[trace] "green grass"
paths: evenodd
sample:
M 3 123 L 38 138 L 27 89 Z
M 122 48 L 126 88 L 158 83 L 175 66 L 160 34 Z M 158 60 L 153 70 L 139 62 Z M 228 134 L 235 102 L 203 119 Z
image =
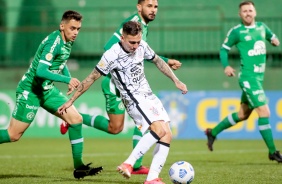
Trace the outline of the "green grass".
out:
M 85 163 L 92 162 L 94 166 L 104 166 L 104 171 L 97 176 L 87 177 L 82 180 L 75 180 L 72 175 L 72 164 L 70 144 L 66 136 L 60 139 L 31 139 L 23 137 L 21 141 L 14 143 L 0 145 L 0 183 L 3 184 L 52 184 L 77 184 L 75 183 L 84 184 L 141 184 L 147 177 L 143 175 L 134 175 L 128 180 L 125 179 L 116 172 L 116 166 L 123 162 L 127 157 L 131 151 L 131 141 L 127 139 L 91 139 L 85 138 L 84 155 L 84 159 Z M 193 166 L 195 170 L 195 179 L 192 184 L 272 184 L 280 184 L 282 181 L 282 165 L 268 160 L 266 146 L 262 140 L 219 140 L 215 142 L 214 152 L 210 152 L 206 149 L 206 140 L 173 140 L 168 158 L 160 176 L 168 184 L 170 183 L 168 172 L 169 168 L 175 161 L 184 160 L 190 162 Z M 149 150 L 144 159 L 143 164 L 149 166 L 152 156 L 152 150 Z M 278 149 L 282 147 L 282 140 L 277 140 L 276 145 Z

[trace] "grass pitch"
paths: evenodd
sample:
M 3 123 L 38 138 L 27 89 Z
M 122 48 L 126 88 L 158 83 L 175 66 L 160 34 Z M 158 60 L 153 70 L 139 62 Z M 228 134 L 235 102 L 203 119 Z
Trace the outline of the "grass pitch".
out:
M 84 163 L 93 162 L 93 166 L 104 166 L 104 171 L 96 176 L 86 177 L 81 180 L 74 179 L 72 174 L 73 170 L 70 145 L 66 135 L 60 139 L 33 139 L 23 137 L 19 142 L 0 145 L 0 184 L 77 184 L 75 183 L 83 184 L 142 184 L 147 177 L 144 175 L 133 175 L 128 181 L 116 172 L 116 167 L 125 160 L 131 151 L 131 140 L 125 139 L 91 139 L 85 138 L 84 153 Z M 169 167 L 176 161 L 183 160 L 190 162 L 193 166 L 195 170 L 195 178 L 192 184 L 282 184 L 282 165 L 273 161 L 269 161 L 266 146 L 262 140 L 216 140 L 213 152 L 209 152 L 206 146 L 206 140 L 173 140 L 168 158 L 160 176 L 166 184 L 171 183 L 168 174 Z M 152 149 L 147 152 L 144 158 L 143 165 L 149 166 L 152 158 Z M 275 140 L 277 149 L 282 148 L 282 140 Z

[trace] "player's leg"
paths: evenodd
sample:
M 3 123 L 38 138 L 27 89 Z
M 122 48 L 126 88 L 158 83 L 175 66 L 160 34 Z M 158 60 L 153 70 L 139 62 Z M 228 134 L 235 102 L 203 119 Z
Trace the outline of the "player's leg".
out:
M 239 122 L 247 119 L 250 115 L 253 109 L 250 108 L 247 104 L 248 104 L 248 100 L 246 96 L 246 93 L 242 92 L 241 99 L 241 103 L 239 111 L 230 114 L 226 117 L 217 125 L 213 128 L 210 128 L 206 129 L 205 133 L 207 137 L 207 145 L 209 150 L 212 151 L 213 151 L 213 144 L 215 140 L 217 135 L 226 129 L 230 128 L 230 127 L 235 125 Z
M 149 183 L 153 181 L 158 181 L 160 184 L 161 182 L 161 178 L 160 180 L 159 175 L 166 161 L 166 159 L 169 153 L 170 145 L 172 137 L 172 134 L 170 128 L 169 123 L 163 123 L 163 128 L 164 128 L 166 133 L 165 136 L 160 139 L 156 144 L 156 146 L 153 153 L 153 158 L 148 175 L 145 183 Z
M 82 133 L 82 117 L 78 112 L 74 106 L 71 106 L 71 107 L 67 109 L 67 113 L 65 113 L 62 115 L 57 112 L 58 108 L 66 102 L 69 100 L 63 95 L 61 93 L 58 89 L 54 87 L 53 89 L 48 92 L 49 93 L 44 94 L 43 99 L 42 107 L 49 112 L 62 119 L 70 124 L 69 131 L 69 138 L 71 143 L 72 153 L 74 168 L 75 168 L 74 173 L 73 172 L 75 178 L 82 178 L 86 176 L 98 174 L 102 169 L 102 167 L 96 168 L 92 168 L 88 166 L 90 165 L 84 165 L 82 157 L 83 151 L 83 145 L 84 145 Z
M 268 105 L 266 104 L 267 105 L 260 106 L 256 108 L 255 109 L 258 114 L 259 117 L 258 122 L 259 131 L 269 151 L 269 159 L 271 160 L 275 160 L 280 163 L 282 163 L 282 157 L 279 151 L 276 150 L 275 144 L 273 138 L 271 127 L 269 122 L 270 112 Z
M 18 141 L 33 120 L 37 112 L 40 105 L 39 106 L 39 101 L 36 95 L 31 92 L 28 92 L 19 88 L 17 88 L 16 97 L 16 105 L 13 110 L 11 119 L 8 127 L 9 128 L 0 130 L 0 144 L 2 143 L 13 142 Z

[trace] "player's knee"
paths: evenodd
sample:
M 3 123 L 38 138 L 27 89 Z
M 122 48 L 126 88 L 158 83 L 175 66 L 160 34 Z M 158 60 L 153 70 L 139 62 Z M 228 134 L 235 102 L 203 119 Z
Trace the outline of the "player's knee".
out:
M 67 121 L 69 124 L 76 124 L 84 122 L 83 121 L 83 119 L 81 115 L 79 114 L 75 116 L 69 119 L 71 120 Z
M 109 133 L 114 134 L 119 134 L 123 129 L 123 124 L 118 126 L 113 126 L 110 124 L 109 123 L 109 128 L 108 129 Z
M 16 133 L 10 133 L 9 136 L 10 136 L 10 140 L 11 142 L 15 142 L 19 140 L 21 138 L 22 134 Z

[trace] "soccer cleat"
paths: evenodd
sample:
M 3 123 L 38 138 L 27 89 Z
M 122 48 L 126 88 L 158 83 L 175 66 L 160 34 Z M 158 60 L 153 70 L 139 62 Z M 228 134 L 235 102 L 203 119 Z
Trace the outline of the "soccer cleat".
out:
M 269 158 L 270 160 L 274 160 L 278 162 L 278 163 L 282 163 L 282 156 L 278 150 L 276 151 L 272 154 L 269 153 Z
M 137 169 L 132 169 L 134 170 L 130 173 L 133 174 L 138 175 L 142 174 L 147 175 L 149 172 L 149 168 L 142 166 Z
M 160 180 L 163 180 L 160 178 L 156 178 L 156 179 L 149 181 L 145 181 L 144 184 L 166 184 Z
M 90 163 L 86 165 L 83 165 L 74 170 L 73 174 L 76 179 L 80 179 L 85 177 L 86 176 L 91 176 L 99 174 L 103 169 L 103 167 L 101 166 L 96 168 L 92 167 L 89 166 L 93 163 Z
M 60 126 L 60 131 L 62 135 L 63 133 L 63 135 L 67 133 L 69 126 L 69 124 L 67 122 L 63 121 Z
M 121 165 L 117 167 L 117 171 L 121 174 L 127 179 L 129 179 L 131 177 L 131 173 L 133 169 L 131 165 L 130 164 L 122 163 Z
M 209 129 L 206 129 L 205 133 L 207 137 L 208 142 L 207 143 L 208 149 L 211 151 L 213 151 L 213 144 L 216 138 L 217 137 L 213 136 L 211 132 L 212 132 L 212 129 L 208 128 Z

